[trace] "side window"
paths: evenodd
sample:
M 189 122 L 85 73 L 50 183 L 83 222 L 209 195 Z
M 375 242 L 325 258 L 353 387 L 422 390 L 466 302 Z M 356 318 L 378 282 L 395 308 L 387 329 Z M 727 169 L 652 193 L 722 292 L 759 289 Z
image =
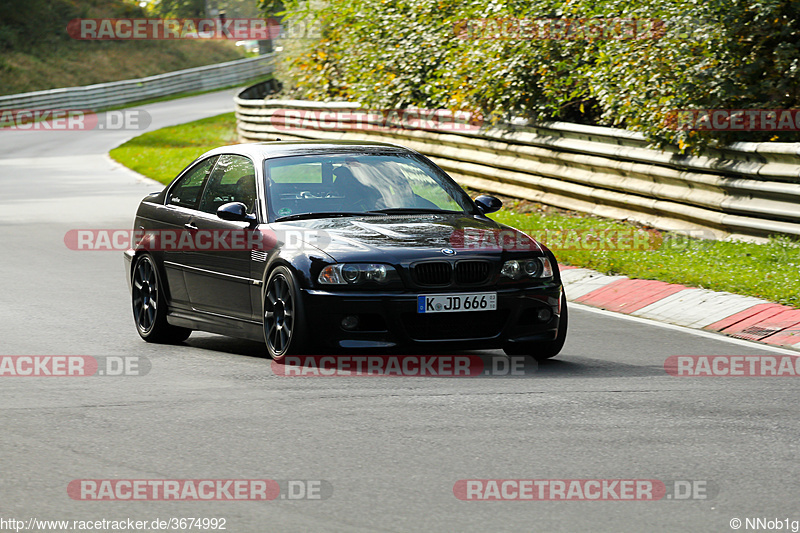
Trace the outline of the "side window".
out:
M 256 199 L 255 174 L 254 165 L 250 159 L 243 156 L 226 154 L 221 156 L 210 176 L 201 200 L 199 210 L 214 215 L 220 206 L 230 202 L 240 202 L 245 204 L 248 213 L 253 213 Z
M 171 190 L 166 200 L 168 204 L 195 209 L 197 205 L 204 181 L 207 176 L 213 167 L 218 157 L 214 156 L 201 161 L 188 171 L 184 175 Z

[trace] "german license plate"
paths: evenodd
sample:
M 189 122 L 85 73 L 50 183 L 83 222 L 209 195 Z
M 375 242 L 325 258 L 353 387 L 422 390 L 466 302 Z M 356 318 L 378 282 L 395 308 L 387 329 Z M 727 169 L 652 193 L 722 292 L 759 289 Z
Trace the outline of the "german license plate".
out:
M 418 313 L 466 312 L 471 311 L 488 311 L 497 309 L 497 297 L 496 293 L 462 293 L 460 294 L 445 294 L 423 295 L 418 295 Z

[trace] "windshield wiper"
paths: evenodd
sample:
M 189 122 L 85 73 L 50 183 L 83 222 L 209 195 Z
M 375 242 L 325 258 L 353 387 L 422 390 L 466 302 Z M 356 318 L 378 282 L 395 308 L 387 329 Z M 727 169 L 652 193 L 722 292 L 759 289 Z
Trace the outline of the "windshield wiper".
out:
M 427 208 L 404 208 L 389 208 L 373 210 L 368 211 L 368 213 L 380 214 L 413 214 L 417 213 L 424 214 L 463 214 L 462 211 L 445 210 L 441 209 Z
M 300 213 L 289 215 L 279 217 L 275 219 L 275 222 L 279 222 L 293 220 L 320 218 L 347 217 L 364 216 L 375 216 L 377 213 L 369 212 L 314 212 Z

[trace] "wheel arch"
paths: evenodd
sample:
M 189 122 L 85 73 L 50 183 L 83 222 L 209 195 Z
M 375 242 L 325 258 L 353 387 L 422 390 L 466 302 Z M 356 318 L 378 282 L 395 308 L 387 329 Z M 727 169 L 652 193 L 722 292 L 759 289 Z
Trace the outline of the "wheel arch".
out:
M 136 264 L 142 256 L 149 256 L 153 262 L 157 271 L 158 279 L 168 307 L 172 304 L 171 292 L 165 270 L 164 271 L 163 259 L 159 259 L 149 250 L 143 248 L 135 250 L 135 251 L 131 261 L 130 281 L 132 284 Z

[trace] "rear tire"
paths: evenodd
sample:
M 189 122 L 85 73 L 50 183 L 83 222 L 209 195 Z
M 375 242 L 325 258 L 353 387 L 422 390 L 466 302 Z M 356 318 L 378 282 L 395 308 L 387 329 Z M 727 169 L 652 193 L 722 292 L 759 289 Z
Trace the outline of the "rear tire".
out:
M 518 355 L 526 355 L 531 357 L 538 361 L 541 361 L 552 358 L 559 354 L 565 344 L 568 327 L 568 311 L 565 293 L 562 292 L 561 301 L 561 314 L 556 339 L 551 341 L 519 343 L 507 346 L 503 348 L 504 352 L 509 356 Z
M 145 254 L 138 257 L 134 264 L 132 278 L 132 304 L 134 320 L 140 337 L 147 342 L 160 343 L 179 343 L 187 339 L 193 330 L 171 325 L 167 322 L 168 310 L 163 286 L 154 259 L 149 255 Z
M 280 362 L 288 355 L 295 355 L 303 353 L 307 349 L 308 341 L 304 313 L 298 285 L 292 273 L 287 267 L 278 266 L 270 274 L 266 286 L 263 308 L 263 318 L 264 338 L 269 354 L 274 361 Z

